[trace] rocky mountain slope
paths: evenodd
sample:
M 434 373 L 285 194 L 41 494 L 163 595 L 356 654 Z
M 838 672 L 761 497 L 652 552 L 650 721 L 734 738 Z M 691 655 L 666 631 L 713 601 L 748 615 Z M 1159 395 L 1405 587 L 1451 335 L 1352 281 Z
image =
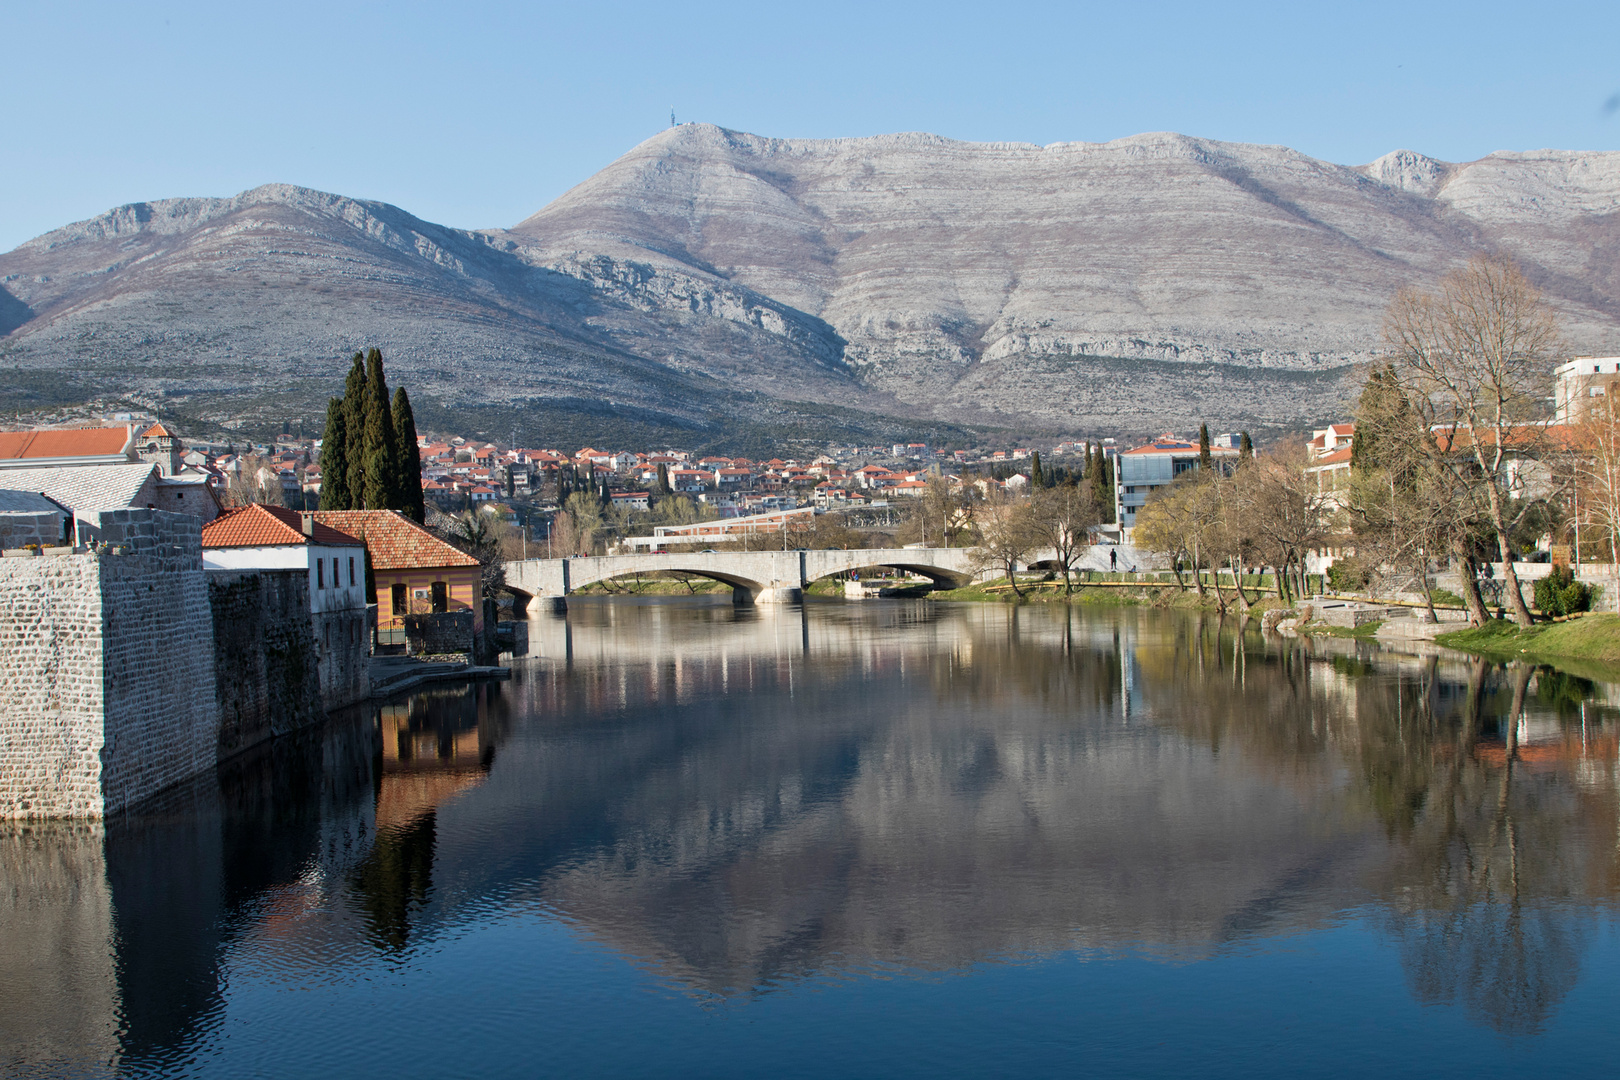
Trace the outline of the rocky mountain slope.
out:
M 1359 169 L 1321 162 L 1290 150 L 1152 133 L 1104 144 L 965 144 L 922 134 L 834 140 L 773 140 L 699 124 L 658 134 L 511 230 L 456 230 L 421 221 L 394 207 L 275 184 L 228 199 L 184 199 L 131 205 L 35 239 L 0 257 L 0 382 L 35 396 L 95 387 L 193 402 L 198 411 L 298 415 L 337 386 L 337 357 L 356 346 L 381 344 L 400 379 L 433 404 L 558 420 L 577 413 L 715 434 L 743 422 L 882 427 L 880 416 L 1080 432 L 1216 425 L 1271 429 L 1320 421 L 1342 408 L 1348 365 L 1374 355 L 1383 309 L 1400 286 L 1427 283 L 1477 250 L 1510 251 L 1565 312 L 1572 347 L 1585 352 L 1620 348 L 1620 153 L 1501 153 L 1461 166 L 1400 150 Z

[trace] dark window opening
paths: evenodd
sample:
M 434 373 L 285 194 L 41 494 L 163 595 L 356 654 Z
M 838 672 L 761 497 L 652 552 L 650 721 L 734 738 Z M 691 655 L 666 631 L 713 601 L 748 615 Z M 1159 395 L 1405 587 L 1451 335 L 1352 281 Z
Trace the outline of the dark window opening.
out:
M 432 611 L 436 613 L 448 611 L 448 592 L 447 583 L 440 581 L 434 581 L 431 586 L 431 599 Z
M 356 576 L 355 559 L 351 556 L 348 560 L 349 579 L 350 587 L 357 584 Z
M 325 589 L 324 572 L 324 560 L 318 559 L 316 563 L 317 575 L 317 589 Z
M 407 586 L 402 583 L 395 583 L 391 589 L 391 607 L 393 615 L 401 615 L 407 613 L 408 609 L 407 592 Z
M 341 588 L 341 576 L 339 559 L 335 556 L 332 560 L 333 565 L 332 586 L 334 589 Z

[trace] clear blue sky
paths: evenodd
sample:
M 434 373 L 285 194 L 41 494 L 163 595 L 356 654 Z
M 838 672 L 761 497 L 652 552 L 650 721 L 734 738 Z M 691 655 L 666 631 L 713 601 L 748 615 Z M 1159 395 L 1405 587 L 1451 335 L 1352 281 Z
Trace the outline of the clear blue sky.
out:
M 678 117 L 779 137 L 830 137 L 921 130 L 964 140 L 1100 141 L 1151 130 L 1287 145 L 1331 161 L 1356 165 L 1401 146 L 1449 160 L 1469 160 L 1499 149 L 1620 149 L 1620 3 L 1100 4 L 667 3 L 558 4 L 344 3 L 89 3 L 0 0 L 0 83 L 6 108 L 0 154 L 0 251 L 56 226 L 138 199 L 231 193 L 277 180 L 395 203 L 428 220 L 463 227 L 512 225 Z

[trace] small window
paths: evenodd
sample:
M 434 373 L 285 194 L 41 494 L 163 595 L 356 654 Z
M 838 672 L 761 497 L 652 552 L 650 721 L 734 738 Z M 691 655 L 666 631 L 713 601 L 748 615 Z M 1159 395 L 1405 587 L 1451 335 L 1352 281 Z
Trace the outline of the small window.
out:
M 325 589 L 324 571 L 324 560 L 318 559 L 316 563 L 317 575 L 317 589 L 321 590 Z
M 341 582 L 340 563 L 338 557 L 333 557 L 332 561 L 333 565 L 332 586 L 334 589 L 341 588 Z
M 1599 373 L 1601 369 L 1601 366 L 1595 364 L 1593 367 L 1593 373 Z
M 436 581 L 431 584 L 431 603 L 432 611 L 436 613 L 448 611 L 448 587 L 445 581 Z
M 396 616 L 408 613 L 408 593 L 407 586 L 403 583 L 395 583 L 391 589 L 391 613 Z
M 351 556 L 348 560 L 349 580 L 350 587 L 357 584 L 356 575 L 355 558 Z

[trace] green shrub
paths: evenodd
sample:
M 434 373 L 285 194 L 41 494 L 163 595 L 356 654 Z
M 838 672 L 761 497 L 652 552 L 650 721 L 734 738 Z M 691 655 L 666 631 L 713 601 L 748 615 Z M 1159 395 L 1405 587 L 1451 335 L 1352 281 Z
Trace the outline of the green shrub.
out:
M 1549 575 L 1536 581 L 1533 592 L 1535 605 L 1543 614 L 1561 616 L 1590 610 L 1592 599 L 1592 587 L 1575 580 L 1572 572 L 1567 566 L 1555 565 Z
M 1345 562 L 1336 562 L 1327 569 L 1326 577 L 1331 590 L 1338 593 L 1359 591 L 1366 588 L 1370 578 L 1358 566 Z

